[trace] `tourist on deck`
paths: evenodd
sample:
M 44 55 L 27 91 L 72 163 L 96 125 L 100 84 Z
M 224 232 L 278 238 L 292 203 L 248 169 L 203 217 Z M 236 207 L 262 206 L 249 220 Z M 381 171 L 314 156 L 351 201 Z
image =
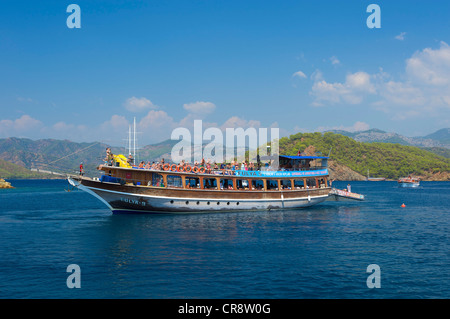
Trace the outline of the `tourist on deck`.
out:
M 80 174 L 79 172 L 80 176 L 82 176 L 84 175 L 84 170 L 83 163 L 82 161 L 80 164 L 79 170 L 80 168 Z
M 105 165 L 113 166 L 114 159 L 114 155 L 112 154 L 111 149 L 112 148 L 108 147 L 106 149 L 106 156 L 104 160 L 105 161 Z
M 130 165 L 133 165 L 134 164 L 134 160 L 132 155 L 130 152 L 129 155 L 127 159 L 127 163 Z

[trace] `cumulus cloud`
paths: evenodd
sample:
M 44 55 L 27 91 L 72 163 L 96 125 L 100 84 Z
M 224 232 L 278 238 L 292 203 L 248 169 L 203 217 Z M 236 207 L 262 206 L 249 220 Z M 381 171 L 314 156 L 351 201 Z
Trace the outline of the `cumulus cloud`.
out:
M 441 109 L 450 109 L 450 47 L 442 41 L 437 49 L 428 48 L 418 51 L 405 61 L 405 70 L 401 80 L 396 80 L 381 69 L 379 73 L 369 74 L 363 71 L 347 74 L 344 82 L 327 82 L 320 71 L 316 71 L 316 75 L 312 78 L 314 82 L 309 94 L 313 97 L 312 106 L 341 105 L 361 105 L 365 101 L 376 109 L 393 114 L 393 118 L 402 119 L 422 114 L 438 116 Z
M 144 97 L 138 98 L 134 97 L 129 98 L 125 101 L 124 105 L 127 110 L 131 112 L 141 112 L 149 109 L 153 109 L 157 107 L 148 99 Z
M 341 103 L 354 104 L 358 104 L 362 102 L 363 98 L 366 94 L 371 94 L 375 93 L 375 88 L 371 81 L 371 76 L 365 72 L 358 72 L 347 74 L 345 83 L 329 83 L 324 80 L 319 80 L 314 83 L 310 93 L 314 98 L 313 106 L 322 106 L 328 103 L 333 104 Z
M 261 125 L 260 121 L 254 120 L 246 120 L 241 118 L 237 116 L 232 116 L 224 122 L 221 126 L 222 131 L 227 129 L 225 128 L 236 128 L 240 127 L 245 129 L 250 127 L 257 128 L 261 127 Z
M 421 51 L 416 52 L 413 56 L 406 61 L 406 73 L 411 81 L 417 84 L 421 84 L 438 87 L 448 87 L 450 84 L 450 47 L 445 42 L 441 42 L 439 49 L 434 50 L 430 48 L 427 48 Z
M 36 119 L 35 119 L 28 115 L 25 114 L 20 117 L 14 120 L 5 119 L 0 121 L 0 136 L 10 136 L 21 135 L 25 133 L 30 132 L 34 130 L 40 129 L 44 126 L 42 122 Z
M 303 78 L 307 78 L 307 77 L 304 72 L 303 72 L 299 70 L 299 71 L 296 72 L 291 76 L 296 77 Z
M 212 113 L 215 109 L 216 107 L 214 103 L 201 101 L 197 101 L 197 102 L 185 104 L 184 103 L 183 108 L 189 112 L 197 114 L 208 114 Z

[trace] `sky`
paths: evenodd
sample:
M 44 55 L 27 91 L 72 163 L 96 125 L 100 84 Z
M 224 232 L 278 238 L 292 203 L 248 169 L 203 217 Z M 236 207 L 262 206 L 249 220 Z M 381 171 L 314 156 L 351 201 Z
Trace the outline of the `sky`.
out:
M 450 125 L 450 1 L 330 1 L 249 1 L 245 0 L 161 1 L 97 1 L 93 0 L 49 1 L 17 1 L 0 1 L 0 138 L 12 137 L 67 139 L 78 142 L 100 141 L 119 146 L 124 145 L 130 123 L 136 118 L 139 143 L 145 145 L 169 139 L 173 130 L 179 127 L 192 128 L 194 120 L 203 120 L 203 127 L 233 128 L 262 128 L 279 127 L 281 137 L 296 133 L 339 129 L 354 131 L 376 128 L 409 136 L 423 136 Z M 71 3 L 80 7 L 80 28 L 69 28 L 67 21 L 74 11 L 66 12 Z M 380 28 L 369 28 L 367 21 L 374 12 L 366 9 L 371 3 L 379 6 Z

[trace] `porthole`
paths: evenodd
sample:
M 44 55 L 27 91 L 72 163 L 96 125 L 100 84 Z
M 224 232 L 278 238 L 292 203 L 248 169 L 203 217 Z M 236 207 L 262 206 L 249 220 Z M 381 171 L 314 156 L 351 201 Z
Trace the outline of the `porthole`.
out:
M 172 200 L 169 202 L 172 204 L 175 202 Z
M 227 205 L 230 205 L 230 202 L 227 202 Z
M 239 205 L 239 202 L 237 202 L 236 205 Z
M 221 204 L 219 203 L 221 202 L 217 202 L 217 205 Z
M 186 201 L 186 205 L 190 204 L 189 203 L 189 201 Z
M 198 201 L 195 203 L 198 205 L 201 203 Z
M 210 205 L 210 202 L 208 200 L 207 205 Z

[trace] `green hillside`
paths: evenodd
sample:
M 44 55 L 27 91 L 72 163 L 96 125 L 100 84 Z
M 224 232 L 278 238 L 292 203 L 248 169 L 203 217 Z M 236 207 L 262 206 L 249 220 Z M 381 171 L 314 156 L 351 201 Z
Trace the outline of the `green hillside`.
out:
M 370 170 L 370 175 L 374 177 L 385 177 L 390 179 L 394 179 L 411 174 L 415 174 L 421 176 L 430 176 L 437 174 L 448 176 L 450 172 L 450 160 L 446 158 L 416 147 L 396 144 L 384 143 L 368 143 L 358 142 L 349 137 L 329 132 L 323 133 L 300 133 L 286 137 L 280 139 L 280 154 L 292 155 L 296 155 L 299 150 L 302 151 L 309 146 L 313 145 L 317 151 L 327 156 L 331 148 L 331 159 L 339 163 L 347 166 L 353 170 L 363 175 L 367 175 L 367 170 Z

